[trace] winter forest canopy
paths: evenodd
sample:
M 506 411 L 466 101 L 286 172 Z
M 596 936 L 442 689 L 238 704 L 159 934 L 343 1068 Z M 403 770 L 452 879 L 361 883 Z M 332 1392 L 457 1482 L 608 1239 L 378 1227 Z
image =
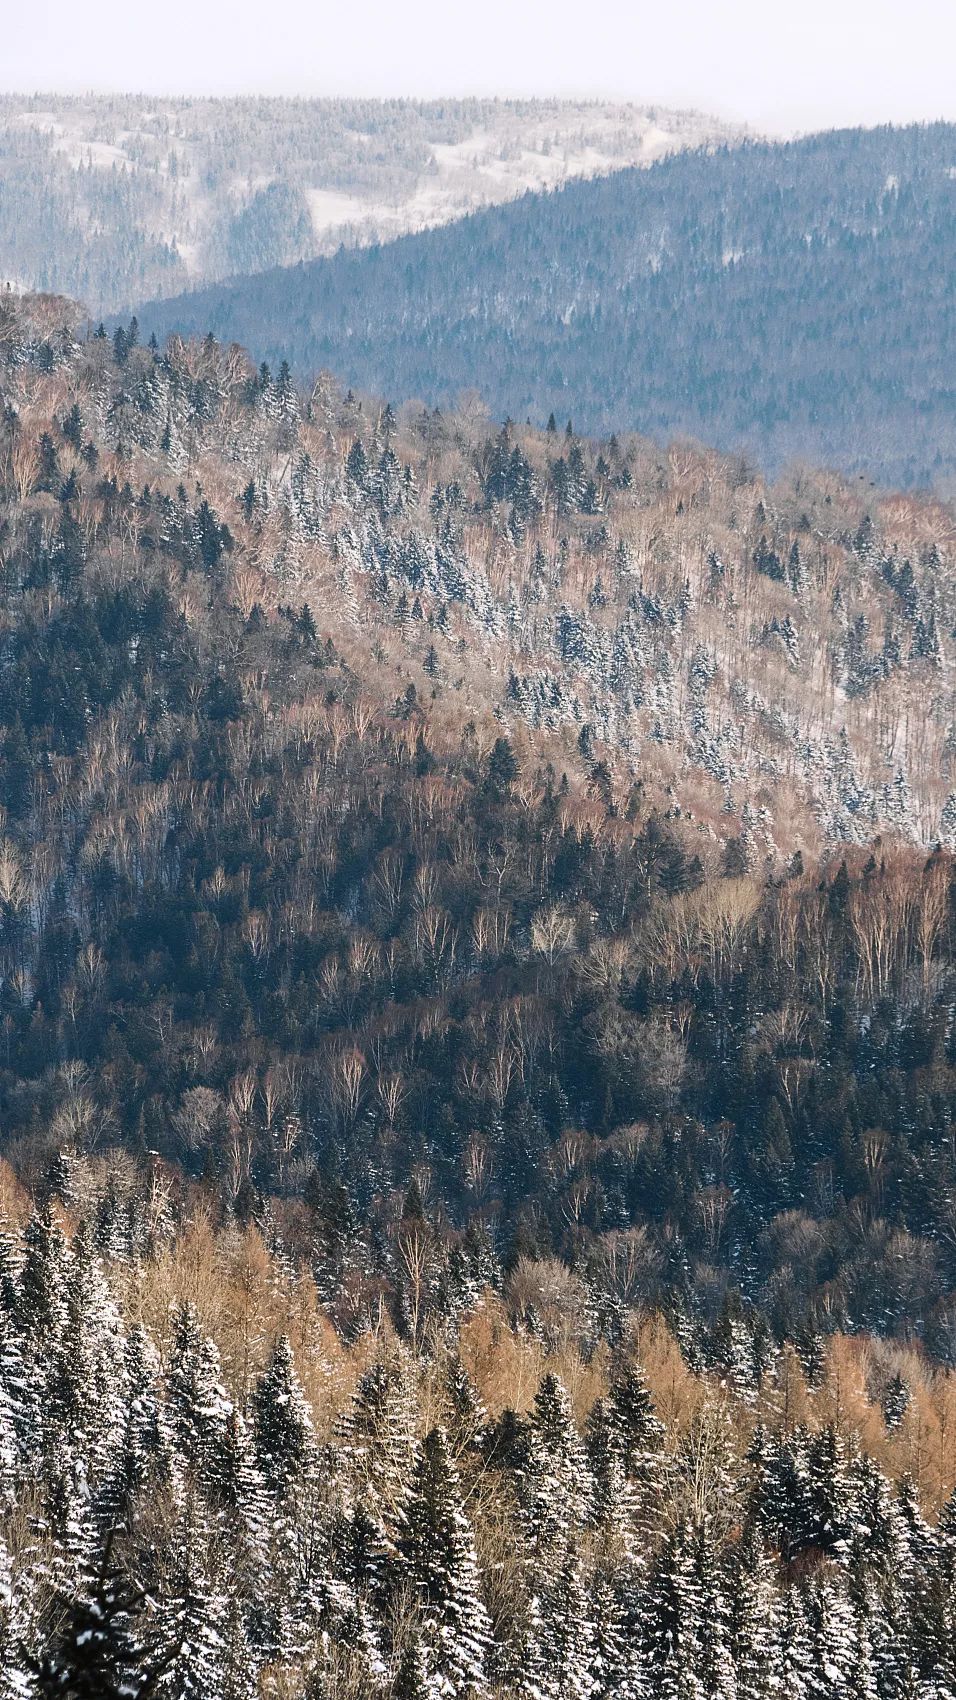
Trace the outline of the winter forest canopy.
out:
M 951 682 L 956 621 L 952 510 L 810 471 L 770 483 L 741 457 L 622 434 L 592 441 L 562 416 L 540 430 L 493 422 L 474 400 L 455 412 L 359 399 L 323 375 L 306 387 L 212 338 L 147 347 L 136 321 L 98 332 L 64 299 L 7 295 L 0 306 L 0 1126 L 0 1695 L 5 1700 L 254 1700 L 950 1700 L 956 1692 L 956 1145 L 956 748 Z

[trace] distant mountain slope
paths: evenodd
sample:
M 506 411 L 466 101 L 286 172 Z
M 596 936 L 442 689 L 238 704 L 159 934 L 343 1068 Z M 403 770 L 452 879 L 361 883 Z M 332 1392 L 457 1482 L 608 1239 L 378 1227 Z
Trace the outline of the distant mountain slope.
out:
M 193 283 L 255 271 L 440 223 L 482 205 L 507 200 L 525 190 L 654 160 L 671 150 L 740 135 L 734 126 L 693 113 L 593 102 L 400 101 L 237 99 L 150 100 L 142 96 L 66 97 L 0 96 L 0 280 L 71 294 L 102 310 L 123 308 L 136 298 L 174 294 Z
M 956 470 L 956 299 L 956 126 L 825 133 L 792 143 L 688 154 L 477 214 L 460 223 L 386 246 L 272 273 L 141 310 L 141 323 L 158 333 L 215 331 L 273 362 L 287 356 L 301 371 L 327 367 L 362 389 L 443 403 L 477 386 L 493 412 L 543 422 L 551 410 L 589 433 L 633 428 L 656 435 L 692 434 L 726 449 L 745 445 L 771 470 L 797 456 L 821 460 L 898 485 L 947 481 Z
M 50 474 L 53 415 L 75 440 L 74 395 L 98 461 L 109 457 L 131 539 L 139 536 L 160 478 L 214 507 L 233 542 L 234 596 L 247 605 L 306 600 L 365 687 L 390 709 L 408 688 L 435 705 L 455 745 L 470 719 L 530 731 L 587 771 L 610 764 L 626 798 L 633 783 L 682 814 L 702 853 L 714 851 L 737 821 L 756 858 L 782 861 L 823 841 L 864 842 L 879 830 L 956 850 L 956 531 L 953 508 L 928 498 L 882 497 L 867 486 L 808 471 L 770 484 L 734 458 L 622 436 L 595 444 L 564 432 L 492 427 L 480 412 L 436 413 L 408 404 L 395 415 L 318 381 L 304 409 L 287 369 L 271 376 L 211 337 L 159 351 L 82 330 L 82 316 L 63 303 L 14 298 L 0 302 L 0 378 L 8 412 L 10 480 L 74 498 L 91 539 L 99 536 L 84 482 L 70 476 L 77 449 Z M 27 720 L 30 691 L 72 702 L 70 646 L 49 687 L 42 657 L 9 686 L 8 713 Z M 41 503 L 37 546 L 60 557 Z M 152 549 L 181 522 L 163 507 Z M 182 522 L 198 537 L 211 522 L 196 515 Z

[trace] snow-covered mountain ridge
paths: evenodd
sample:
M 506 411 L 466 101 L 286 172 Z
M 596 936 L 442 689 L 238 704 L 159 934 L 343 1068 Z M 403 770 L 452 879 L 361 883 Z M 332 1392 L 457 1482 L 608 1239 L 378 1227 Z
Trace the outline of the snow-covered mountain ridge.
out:
M 739 139 L 740 128 L 697 113 L 594 102 L 465 100 L 444 102 L 240 99 L 154 100 L 129 95 L 79 98 L 0 96 L 0 277 L 22 287 L 53 289 L 81 298 L 97 311 L 120 308 L 147 296 L 166 296 L 196 283 L 251 272 L 447 222 L 475 208 L 629 165 L 646 165 L 677 149 Z

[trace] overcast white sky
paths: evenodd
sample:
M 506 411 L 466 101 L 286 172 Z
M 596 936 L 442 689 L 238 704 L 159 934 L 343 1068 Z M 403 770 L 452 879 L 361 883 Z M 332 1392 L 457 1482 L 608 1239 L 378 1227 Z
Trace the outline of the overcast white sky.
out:
M 242 92 L 386 95 L 499 94 L 603 95 L 700 107 L 780 132 L 840 124 L 956 117 L 956 0 L 658 0 L 421 0 L 168 0 L 138 6 L 127 0 L 0 0 L 0 88 L 23 91 L 137 90 L 155 93 Z

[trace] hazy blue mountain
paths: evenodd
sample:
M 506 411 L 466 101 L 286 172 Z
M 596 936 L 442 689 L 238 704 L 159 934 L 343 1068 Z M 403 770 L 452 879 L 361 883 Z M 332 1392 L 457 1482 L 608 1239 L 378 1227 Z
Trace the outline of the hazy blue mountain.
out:
M 942 125 L 829 132 L 788 144 L 761 144 L 676 155 L 645 170 L 628 170 L 476 213 L 441 229 L 206 289 L 140 310 L 145 332 L 206 332 L 241 341 L 270 363 L 287 357 L 302 374 L 326 367 L 361 389 L 440 404 L 476 387 L 494 414 L 544 421 L 552 410 L 587 432 L 634 429 L 657 435 L 692 434 L 725 449 L 742 446 L 771 468 L 803 456 L 896 484 L 947 483 L 956 472 L 956 126 Z

